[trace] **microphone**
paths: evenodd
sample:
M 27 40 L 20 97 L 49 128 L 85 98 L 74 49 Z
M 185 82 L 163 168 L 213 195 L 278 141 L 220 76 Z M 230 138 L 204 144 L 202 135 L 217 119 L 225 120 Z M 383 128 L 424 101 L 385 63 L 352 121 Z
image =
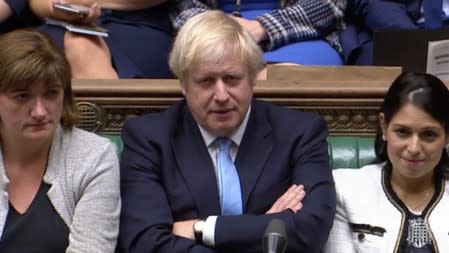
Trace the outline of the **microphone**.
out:
M 284 253 L 288 242 L 287 239 L 285 227 L 285 223 L 279 219 L 272 219 L 268 224 L 263 237 L 263 253 Z

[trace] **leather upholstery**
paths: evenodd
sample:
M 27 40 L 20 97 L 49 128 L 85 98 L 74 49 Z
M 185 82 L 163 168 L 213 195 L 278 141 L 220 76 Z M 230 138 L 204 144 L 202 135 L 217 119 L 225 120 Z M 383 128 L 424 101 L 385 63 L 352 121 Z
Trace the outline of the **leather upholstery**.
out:
M 332 136 L 328 138 L 329 147 L 329 151 L 331 166 L 333 169 L 338 168 L 359 168 L 374 161 L 375 157 L 374 146 L 374 137 L 365 137 L 343 136 Z

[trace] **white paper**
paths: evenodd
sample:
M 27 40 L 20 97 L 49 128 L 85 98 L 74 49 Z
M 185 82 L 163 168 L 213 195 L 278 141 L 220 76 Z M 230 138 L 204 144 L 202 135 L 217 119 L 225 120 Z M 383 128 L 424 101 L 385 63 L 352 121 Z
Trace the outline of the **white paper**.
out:
M 426 72 L 434 75 L 443 80 L 449 80 L 449 40 L 443 40 L 439 41 L 430 41 L 428 45 L 428 50 L 427 65 Z
M 97 36 L 108 37 L 108 33 L 106 29 L 100 27 L 92 26 L 85 25 L 71 24 L 65 21 L 50 19 L 46 19 L 46 23 L 50 25 L 54 25 L 63 27 L 67 30 L 71 32 L 79 33 L 89 35 Z

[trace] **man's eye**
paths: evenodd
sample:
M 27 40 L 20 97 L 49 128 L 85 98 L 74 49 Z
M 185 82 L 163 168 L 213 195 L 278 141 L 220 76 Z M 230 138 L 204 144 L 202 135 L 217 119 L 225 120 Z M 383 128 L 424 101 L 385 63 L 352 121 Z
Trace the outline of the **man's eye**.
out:
M 232 75 L 227 75 L 229 76 L 225 76 L 225 81 L 228 82 L 233 82 L 241 80 L 242 79 L 238 76 Z
M 208 86 L 214 82 L 214 79 L 209 77 L 204 77 L 206 78 L 200 78 L 196 80 L 198 81 L 196 81 L 199 85 L 204 87 Z
M 211 81 L 211 78 L 207 77 L 203 78 L 200 78 L 198 82 L 201 83 L 206 83 Z

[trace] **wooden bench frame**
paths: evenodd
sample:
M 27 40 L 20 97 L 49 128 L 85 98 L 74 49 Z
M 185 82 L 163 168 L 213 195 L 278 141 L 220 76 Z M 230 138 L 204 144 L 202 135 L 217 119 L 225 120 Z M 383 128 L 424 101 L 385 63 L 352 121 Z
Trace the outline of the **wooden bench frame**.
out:
M 315 112 L 319 113 L 327 120 L 331 135 L 373 135 L 376 125 L 378 110 L 387 89 L 391 82 L 386 80 L 372 81 L 350 81 L 346 80 L 334 81 L 313 81 L 309 82 L 288 80 L 268 80 L 258 82 L 255 88 L 255 97 L 297 110 Z M 73 90 L 81 112 L 81 121 L 79 127 L 102 134 L 118 134 L 127 118 L 145 113 L 161 111 L 182 98 L 179 86 L 178 79 L 123 79 L 119 80 L 73 80 Z

